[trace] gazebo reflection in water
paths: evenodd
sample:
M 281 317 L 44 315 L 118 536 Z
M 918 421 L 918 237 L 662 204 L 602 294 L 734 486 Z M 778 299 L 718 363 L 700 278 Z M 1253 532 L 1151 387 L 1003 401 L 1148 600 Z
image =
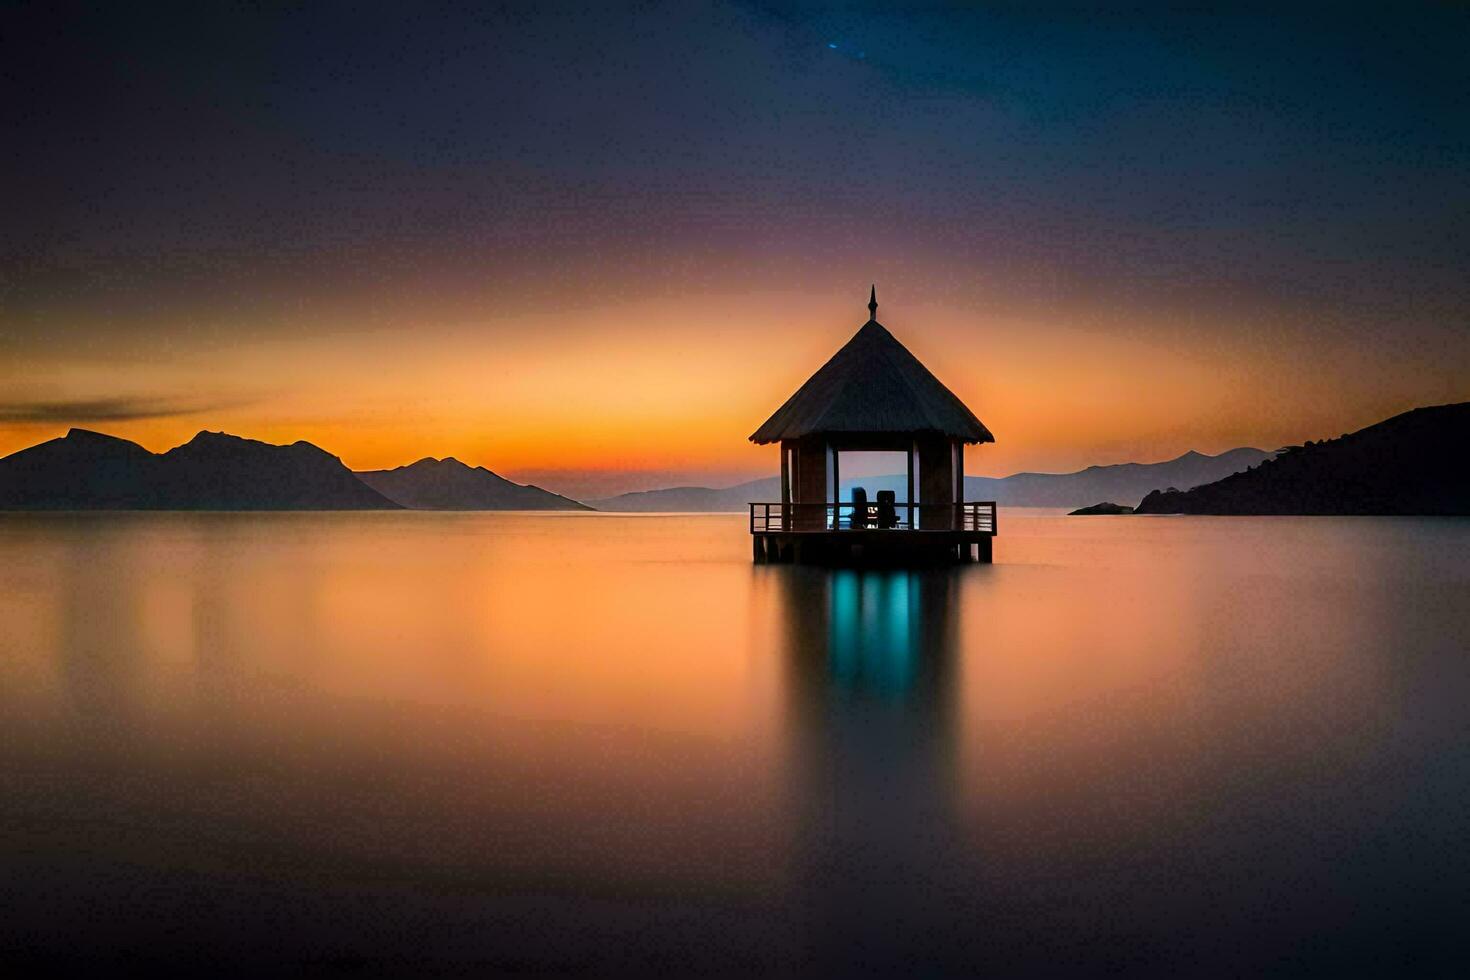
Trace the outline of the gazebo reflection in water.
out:
M 949 695 L 956 657 L 958 580 L 951 569 L 857 569 L 771 568 L 759 574 L 777 576 L 782 597 L 791 693 L 797 702 L 815 703 L 837 698 L 907 705 L 922 716 Z
M 831 680 L 841 687 L 858 687 L 871 692 L 896 695 L 906 692 L 914 682 L 923 652 L 920 625 L 924 619 L 923 596 L 918 583 L 910 573 L 900 572 L 883 573 L 842 570 L 831 573 L 827 595 L 829 664 Z
M 792 913 L 802 918 L 814 975 L 846 975 L 882 965 L 878 972 L 901 973 L 910 963 L 886 942 L 897 924 L 921 909 L 943 922 L 950 913 L 943 897 L 956 886 L 947 856 L 962 853 L 960 812 L 956 796 L 958 739 L 957 588 L 966 574 L 952 568 L 906 569 L 826 569 L 781 565 L 754 570 L 778 581 L 784 604 L 786 685 L 792 844 L 788 860 L 799 893 Z

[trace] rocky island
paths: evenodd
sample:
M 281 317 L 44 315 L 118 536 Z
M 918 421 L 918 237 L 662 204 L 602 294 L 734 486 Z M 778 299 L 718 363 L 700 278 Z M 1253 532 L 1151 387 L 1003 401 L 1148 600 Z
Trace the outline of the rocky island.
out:
M 1125 515 L 1132 514 L 1136 511 L 1132 506 L 1122 505 L 1111 502 L 1104 502 L 1070 511 L 1068 516 L 1074 516 Z

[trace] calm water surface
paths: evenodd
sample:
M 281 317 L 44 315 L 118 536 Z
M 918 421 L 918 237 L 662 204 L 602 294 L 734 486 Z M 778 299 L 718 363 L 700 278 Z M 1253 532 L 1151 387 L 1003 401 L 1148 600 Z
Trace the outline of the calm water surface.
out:
M 994 564 L 918 574 L 752 566 L 743 516 L 361 514 L 0 515 L 0 960 L 34 967 L 77 958 L 124 965 L 183 960 L 226 970 L 285 965 L 622 971 L 1003 973 L 1451 972 L 1460 962 L 1470 871 L 1470 522 L 1448 520 L 1076 518 L 1005 511 Z

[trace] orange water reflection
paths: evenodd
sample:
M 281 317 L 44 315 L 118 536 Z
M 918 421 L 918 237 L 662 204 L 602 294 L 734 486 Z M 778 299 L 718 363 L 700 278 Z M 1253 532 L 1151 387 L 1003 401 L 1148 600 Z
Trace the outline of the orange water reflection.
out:
M 1470 772 L 1464 719 L 1469 527 L 1458 522 L 1086 519 L 1007 513 L 996 566 L 908 573 L 751 566 L 740 517 L 394 514 L 4 516 L 0 521 L 0 762 L 14 891 L 48 913 L 13 918 L 10 930 L 41 950 L 86 933 L 111 952 L 170 947 L 164 922 L 187 921 L 195 949 L 292 958 L 310 946 L 371 958 L 397 951 L 393 930 L 449 929 L 434 957 L 559 968 L 646 960 L 743 968 L 845 968 L 856 963 L 1023 970 L 1060 929 L 1077 961 L 1177 965 L 1204 951 L 1279 950 L 1313 934 L 1344 938 L 1363 916 L 1391 935 L 1406 908 L 1429 930 L 1465 863 L 1450 849 Z M 372 930 L 341 890 L 368 889 L 389 931 Z M 270 925 L 285 907 L 309 910 L 298 933 L 276 934 Z M 115 933 L 94 934 L 97 902 L 118 904 Z M 1275 908 L 1269 928 L 1252 923 L 1263 901 Z M 582 922 L 576 940 L 546 934 Z

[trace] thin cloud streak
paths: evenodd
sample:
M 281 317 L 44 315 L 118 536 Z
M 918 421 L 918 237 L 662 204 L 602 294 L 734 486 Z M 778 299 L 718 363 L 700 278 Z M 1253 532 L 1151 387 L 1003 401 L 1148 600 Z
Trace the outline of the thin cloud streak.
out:
M 249 404 L 249 400 L 233 400 L 190 401 L 167 398 L 120 396 L 104 398 L 0 403 L 0 423 L 51 423 L 142 420 L 179 417 Z

